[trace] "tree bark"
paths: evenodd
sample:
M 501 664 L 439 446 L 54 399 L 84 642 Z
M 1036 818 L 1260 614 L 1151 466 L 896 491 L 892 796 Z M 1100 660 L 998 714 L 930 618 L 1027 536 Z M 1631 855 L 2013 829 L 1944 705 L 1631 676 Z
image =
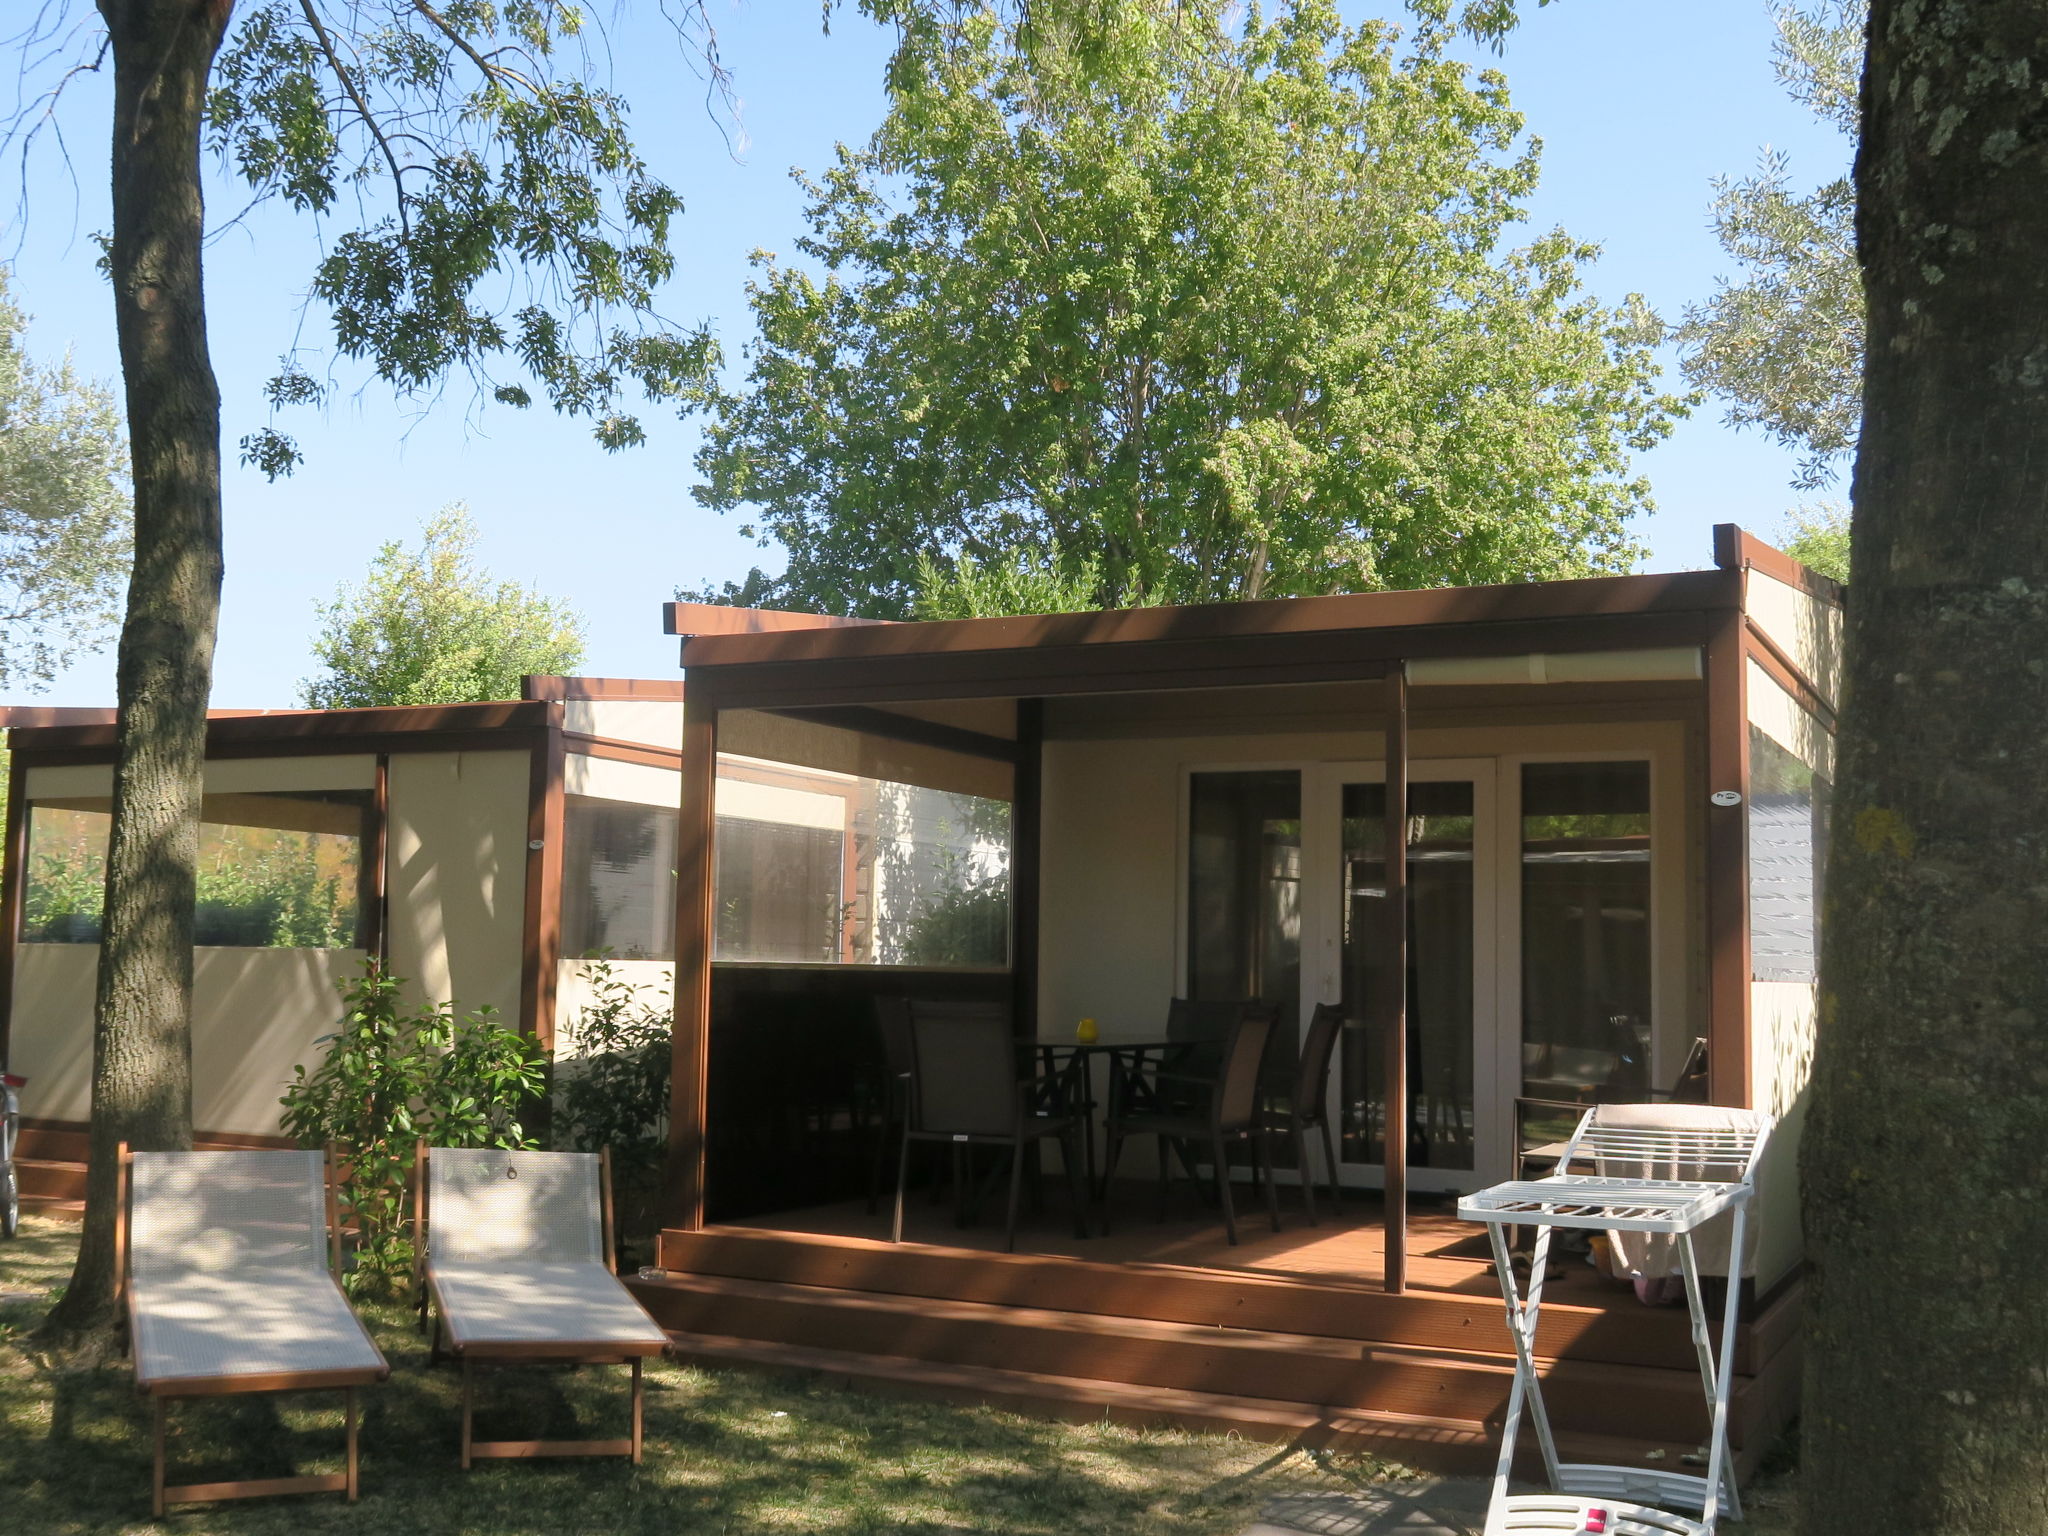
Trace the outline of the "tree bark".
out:
M 114 62 L 111 265 L 133 467 L 135 554 L 117 666 L 119 717 L 103 935 L 96 990 L 87 1213 L 78 1265 L 49 1326 L 58 1337 L 93 1333 L 113 1323 L 115 1149 L 122 1140 L 139 1149 L 188 1149 L 192 1139 L 190 1015 L 197 823 L 222 568 L 218 392 L 207 347 L 201 257 L 204 227 L 199 143 L 206 86 L 233 0 L 99 0 Z
M 1859 253 L 1870 307 L 1864 421 L 1855 479 L 1847 686 L 1828 889 L 1819 1044 L 1804 1155 L 1805 1216 L 1812 1272 L 1801 1503 L 1803 1536 L 1951 1531 L 1990 1536 L 2048 1531 L 2048 834 L 2048 174 L 2048 0 L 1875 0 L 1864 86 L 1864 139 L 1857 164 Z

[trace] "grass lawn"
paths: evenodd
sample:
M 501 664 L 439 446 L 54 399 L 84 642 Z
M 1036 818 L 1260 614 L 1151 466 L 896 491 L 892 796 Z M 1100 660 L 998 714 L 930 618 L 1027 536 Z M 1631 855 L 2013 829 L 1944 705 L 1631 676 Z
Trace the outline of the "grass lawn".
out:
M 363 1392 L 362 1499 L 352 1508 L 335 1494 L 174 1508 L 164 1525 L 179 1532 L 375 1536 L 673 1536 L 683 1532 L 1156 1533 L 1233 1536 L 1275 1495 L 1368 1486 L 1400 1471 L 1372 1458 L 1320 1458 L 1223 1437 L 1046 1423 L 1000 1412 L 902 1401 L 763 1376 L 656 1364 L 648 1374 L 645 1464 L 593 1459 L 481 1465 L 467 1475 L 457 1468 L 459 1377 L 452 1368 L 428 1369 L 425 1343 L 398 1308 L 371 1308 L 364 1314 L 394 1370 L 389 1382 Z M 18 1241 L 0 1244 L 0 1292 L 36 1291 L 41 1299 L 0 1304 L 0 1531 L 15 1536 L 148 1530 L 149 1415 L 127 1369 L 48 1371 L 20 1347 L 68 1273 L 77 1229 L 29 1218 Z M 190 1482 L 341 1469 L 339 1393 L 185 1402 L 172 1407 L 171 1481 Z M 524 1369 L 484 1378 L 477 1421 L 480 1436 L 574 1438 L 624 1434 L 626 1372 L 616 1368 Z

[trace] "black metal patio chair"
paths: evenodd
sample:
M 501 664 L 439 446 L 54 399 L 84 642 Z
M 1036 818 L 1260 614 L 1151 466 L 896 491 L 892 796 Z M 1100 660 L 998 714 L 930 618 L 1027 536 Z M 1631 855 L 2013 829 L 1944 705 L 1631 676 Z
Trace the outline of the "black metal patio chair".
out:
M 1005 1251 L 1013 1251 L 1027 1147 L 1051 1137 L 1059 1137 L 1073 1201 L 1076 1235 L 1088 1237 L 1085 1183 L 1070 1068 L 1044 1077 L 1019 1070 L 1023 1053 L 1011 1030 L 1006 1009 L 997 1003 L 911 1001 L 908 1009 L 910 1062 L 903 1080 L 903 1127 L 891 1240 L 900 1243 L 911 1145 L 919 1141 L 947 1143 L 960 1152 L 976 1146 L 1003 1146 L 1011 1156 Z
M 1237 1141 L 1251 1144 L 1256 1176 L 1262 1179 L 1269 1216 L 1276 1233 L 1281 1227 L 1272 1174 L 1271 1131 L 1262 1112 L 1259 1077 L 1261 1059 L 1277 1017 L 1270 1005 L 1240 1004 L 1223 1040 L 1218 1073 L 1207 1077 L 1159 1068 L 1144 1073 L 1143 1092 L 1131 1092 L 1132 1085 L 1116 1083 L 1111 1091 L 1105 1168 L 1105 1190 L 1113 1176 L 1123 1143 L 1131 1136 L 1150 1135 L 1159 1138 L 1160 1219 L 1164 1221 L 1170 1182 L 1169 1147 L 1179 1145 L 1190 1169 L 1195 1161 L 1186 1148 L 1205 1144 L 1209 1152 L 1228 1240 L 1234 1246 L 1238 1240 L 1230 1187 L 1228 1148 Z M 1109 1226 L 1105 1199 L 1103 1231 Z

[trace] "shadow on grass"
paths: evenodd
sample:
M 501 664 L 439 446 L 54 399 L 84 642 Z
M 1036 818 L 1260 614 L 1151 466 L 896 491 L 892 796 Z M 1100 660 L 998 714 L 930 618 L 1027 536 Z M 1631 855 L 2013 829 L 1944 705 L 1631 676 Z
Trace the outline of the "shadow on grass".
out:
M 1311 1458 L 1222 1437 L 1043 1422 L 989 1410 L 880 1397 L 800 1380 L 654 1364 L 647 1373 L 646 1459 L 639 1469 L 613 1458 L 489 1463 L 459 1471 L 460 1368 L 428 1365 L 428 1348 L 400 1307 L 365 1307 L 364 1316 L 394 1371 L 388 1383 L 362 1391 L 362 1500 L 353 1508 L 332 1494 L 174 1510 L 161 1529 L 246 1536 L 669 1536 L 698 1532 L 990 1533 L 995 1536 L 1116 1532 L 1120 1536 L 1235 1536 L 1273 1496 L 1338 1488 L 1344 1479 Z M 34 1320 L 18 1305 L 0 1337 L 0 1527 L 10 1536 L 67 1536 L 149 1530 L 150 1414 L 125 1368 L 47 1371 L 12 1345 Z M 170 1414 L 173 1481 L 260 1477 L 339 1470 L 342 1462 L 342 1396 L 330 1392 L 174 1403 Z M 493 1369 L 478 1378 L 478 1434 L 491 1438 L 609 1438 L 626 1432 L 629 1378 L 625 1367 Z M 53 1284 L 72 1234 L 38 1222 L 21 1245 L 0 1245 L 0 1285 Z

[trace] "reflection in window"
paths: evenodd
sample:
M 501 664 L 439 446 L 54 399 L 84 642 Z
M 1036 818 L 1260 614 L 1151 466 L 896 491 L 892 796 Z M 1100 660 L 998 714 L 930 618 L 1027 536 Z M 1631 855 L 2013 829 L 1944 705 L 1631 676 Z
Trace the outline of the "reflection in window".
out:
M 945 967 L 1002 967 L 1009 955 L 1011 806 L 1007 801 L 854 775 L 739 759 L 723 766 L 718 788 L 715 959 L 730 962 L 833 963 Z
M 717 819 L 717 886 L 716 955 L 721 960 L 768 962 L 828 962 L 842 959 L 844 860 L 845 833 L 835 830 L 722 816 Z
M 1297 770 L 1200 772 L 1190 775 L 1190 837 L 1188 917 L 1189 997 L 1196 1001 L 1258 1000 L 1276 1005 L 1282 1023 L 1270 1061 L 1290 1052 L 1299 1011 L 1301 920 L 1301 777 Z
M 1473 1023 L 1474 996 L 1475 806 L 1471 781 L 1420 781 L 1409 784 L 1406 827 L 1408 868 L 1407 959 L 1408 1158 L 1417 1167 L 1468 1170 L 1475 1166 Z M 1390 989 L 1385 842 L 1386 789 L 1383 783 L 1350 783 L 1343 787 L 1342 909 L 1343 923 L 1342 1001 L 1347 1022 L 1340 1061 L 1342 1103 L 1341 1158 L 1348 1163 L 1379 1164 L 1383 1159 L 1385 1089 L 1384 1000 Z
M 562 904 L 562 953 L 572 956 L 607 951 L 620 960 L 670 960 L 673 956 L 675 886 L 674 871 L 677 813 L 674 808 L 573 795 L 565 796 Z
M 193 943 L 203 947 L 362 948 L 362 924 L 370 900 L 364 847 L 371 834 L 372 796 L 366 789 L 207 794 L 202 798 Z M 111 821 L 110 801 L 105 796 L 31 802 L 21 938 L 28 943 L 98 943 L 101 937 L 106 850 Z
M 1750 767 L 1748 825 L 1752 974 L 1757 981 L 1813 982 L 1817 973 L 1822 878 L 1830 784 L 1827 779 L 1753 724 L 1749 727 Z
M 1525 1095 L 1570 1102 L 1643 1099 L 1648 1095 L 1651 1028 L 1651 833 L 1649 764 L 1638 762 L 1525 763 L 1522 773 L 1523 1078 Z

